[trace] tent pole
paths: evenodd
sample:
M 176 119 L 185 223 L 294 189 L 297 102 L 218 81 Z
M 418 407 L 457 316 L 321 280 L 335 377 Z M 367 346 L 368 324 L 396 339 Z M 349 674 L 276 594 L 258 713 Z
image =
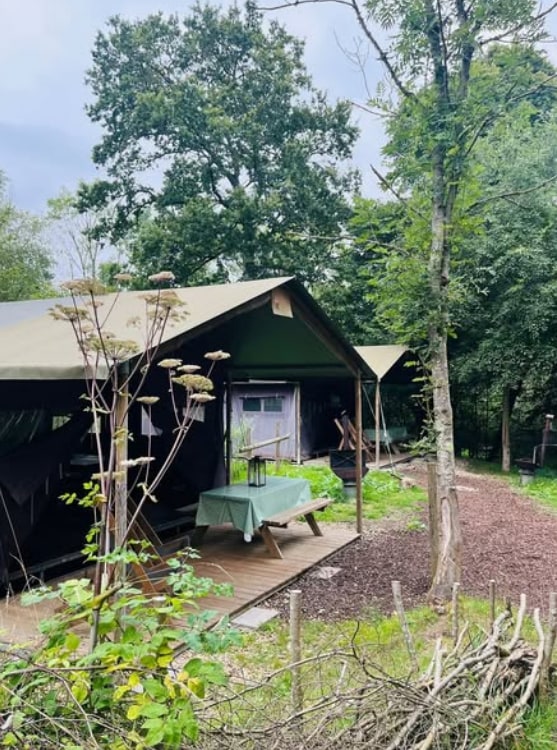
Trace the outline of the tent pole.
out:
M 380 379 L 377 377 L 375 393 L 375 464 L 377 470 L 380 466 L 380 453 L 381 431 L 381 409 L 380 386 Z
M 115 502 L 114 509 L 115 519 L 114 540 L 116 548 L 124 548 L 126 540 L 128 521 L 128 467 L 121 469 L 122 463 L 128 459 L 128 418 L 129 396 L 128 383 L 129 367 L 128 363 L 124 363 L 117 369 L 116 376 L 115 432 L 113 436 L 115 442 L 115 468 L 118 478 L 115 484 Z M 123 562 L 118 564 L 116 575 L 116 580 L 125 584 L 127 573 L 127 565 Z
M 301 456 L 301 388 L 300 383 L 295 384 L 295 424 L 296 436 L 295 440 L 296 444 L 295 448 L 296 452 L 296 462 L 299 466 L 302 463 Z
M 356 450 L 356 530 L 360 535 L 363 530 L 362 486 L 363 471 L 362 460 L 362 391 L 361 375 L 359 372 L 355 381 L 355 406 Z
M 225 411 L 225 476 L 227 485 L 231 484 L 232 468 L 231 464 L 232 458 L 232 436 L 231 432 L 232 416 L 232 385 L 229 375 L 226 380 L 225 391 L 226 406 Z

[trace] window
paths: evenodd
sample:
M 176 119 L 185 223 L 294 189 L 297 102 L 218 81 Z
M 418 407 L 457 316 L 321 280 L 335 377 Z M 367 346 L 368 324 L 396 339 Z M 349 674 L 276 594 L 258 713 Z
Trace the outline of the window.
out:
M 261 398 L 257 397 L 243 397 L 243 412 L 261 412 Z
M 276 396 L 274 397 L 265 397 L 263 400 L 263 408 L 264 412 L 282 412 L 283 397 Z

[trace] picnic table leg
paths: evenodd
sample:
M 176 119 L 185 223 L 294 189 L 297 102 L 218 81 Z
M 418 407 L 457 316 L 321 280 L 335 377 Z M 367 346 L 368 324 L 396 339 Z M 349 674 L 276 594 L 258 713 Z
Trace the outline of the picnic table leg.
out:
M 264 524 L 259 529 L 264 542 L 269 552 L 273 558 L 279 559 L 283 559 L 283 556 L 270 529 Z
M 314 535 L 317 536 L 324 536 L 314 516 L 312 511 L 304 516 Z
M 196 526 L 193 531 L 191 535 L 190 546 L 196 549 L 200 545 L 209 527 L 207 524 L 202 526 Z

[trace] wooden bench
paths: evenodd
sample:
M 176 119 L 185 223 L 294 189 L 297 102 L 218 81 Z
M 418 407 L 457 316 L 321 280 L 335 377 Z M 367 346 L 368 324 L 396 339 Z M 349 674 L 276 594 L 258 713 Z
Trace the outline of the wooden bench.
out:
M 275 527 L 286 528 L 290 522 L 301 516 L 304 517 L 313 532 L 314 536 L 323 536 L 322 532 L 318 525 L 314 515 L 314 511 L 321 511 L 333 502 L 331 498 L 318 498 L 280 512 L 264 520 L 259 530 L 268 549 L 272 557 L 282 559 L 283 556 L 269 527 Z

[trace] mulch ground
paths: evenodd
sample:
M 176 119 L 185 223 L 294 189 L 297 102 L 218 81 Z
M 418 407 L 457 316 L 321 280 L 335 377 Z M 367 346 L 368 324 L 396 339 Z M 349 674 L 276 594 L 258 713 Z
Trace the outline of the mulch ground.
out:
M 470 596 L 487 597 L 490 578 L 495 580 L 499 598 L 510 598 L 516 605 L 522 592 L 526 594 L 529 608 L 538 606 L 546 611 L 550 591 L 557 591 L 557 516 L 511 488 L 504 480 L 458 469 L 457 483 L 463 539 L 463 569 L 461 591 Z M 364 617 L 374 611 L 389 613 L 393 611 L 391 580 L 400 580 L 405 606 L 412 607 L 424 603 L 429 584 L 429 550 L 427 529 L 410 530 L 407 518 L 369 524 L 360 540 L 328 559 L 325 565 L 341 569 L 332 578 L 324 580 L 315 577 L 315 572 L 306 573 L 291 587 L 302 590 L 303 613 L 305 617 L 330 621 Z M 401 473 L 420 486 L 427 486 L 427 476 L 424 464 L 416 463 L 404 467 Z M 267 605 L 277 609 L 286 617 L 288 609 L 288 592 L 280 592 L 267 601 Z M 421 519 L 427 524 L 427 511 Z

